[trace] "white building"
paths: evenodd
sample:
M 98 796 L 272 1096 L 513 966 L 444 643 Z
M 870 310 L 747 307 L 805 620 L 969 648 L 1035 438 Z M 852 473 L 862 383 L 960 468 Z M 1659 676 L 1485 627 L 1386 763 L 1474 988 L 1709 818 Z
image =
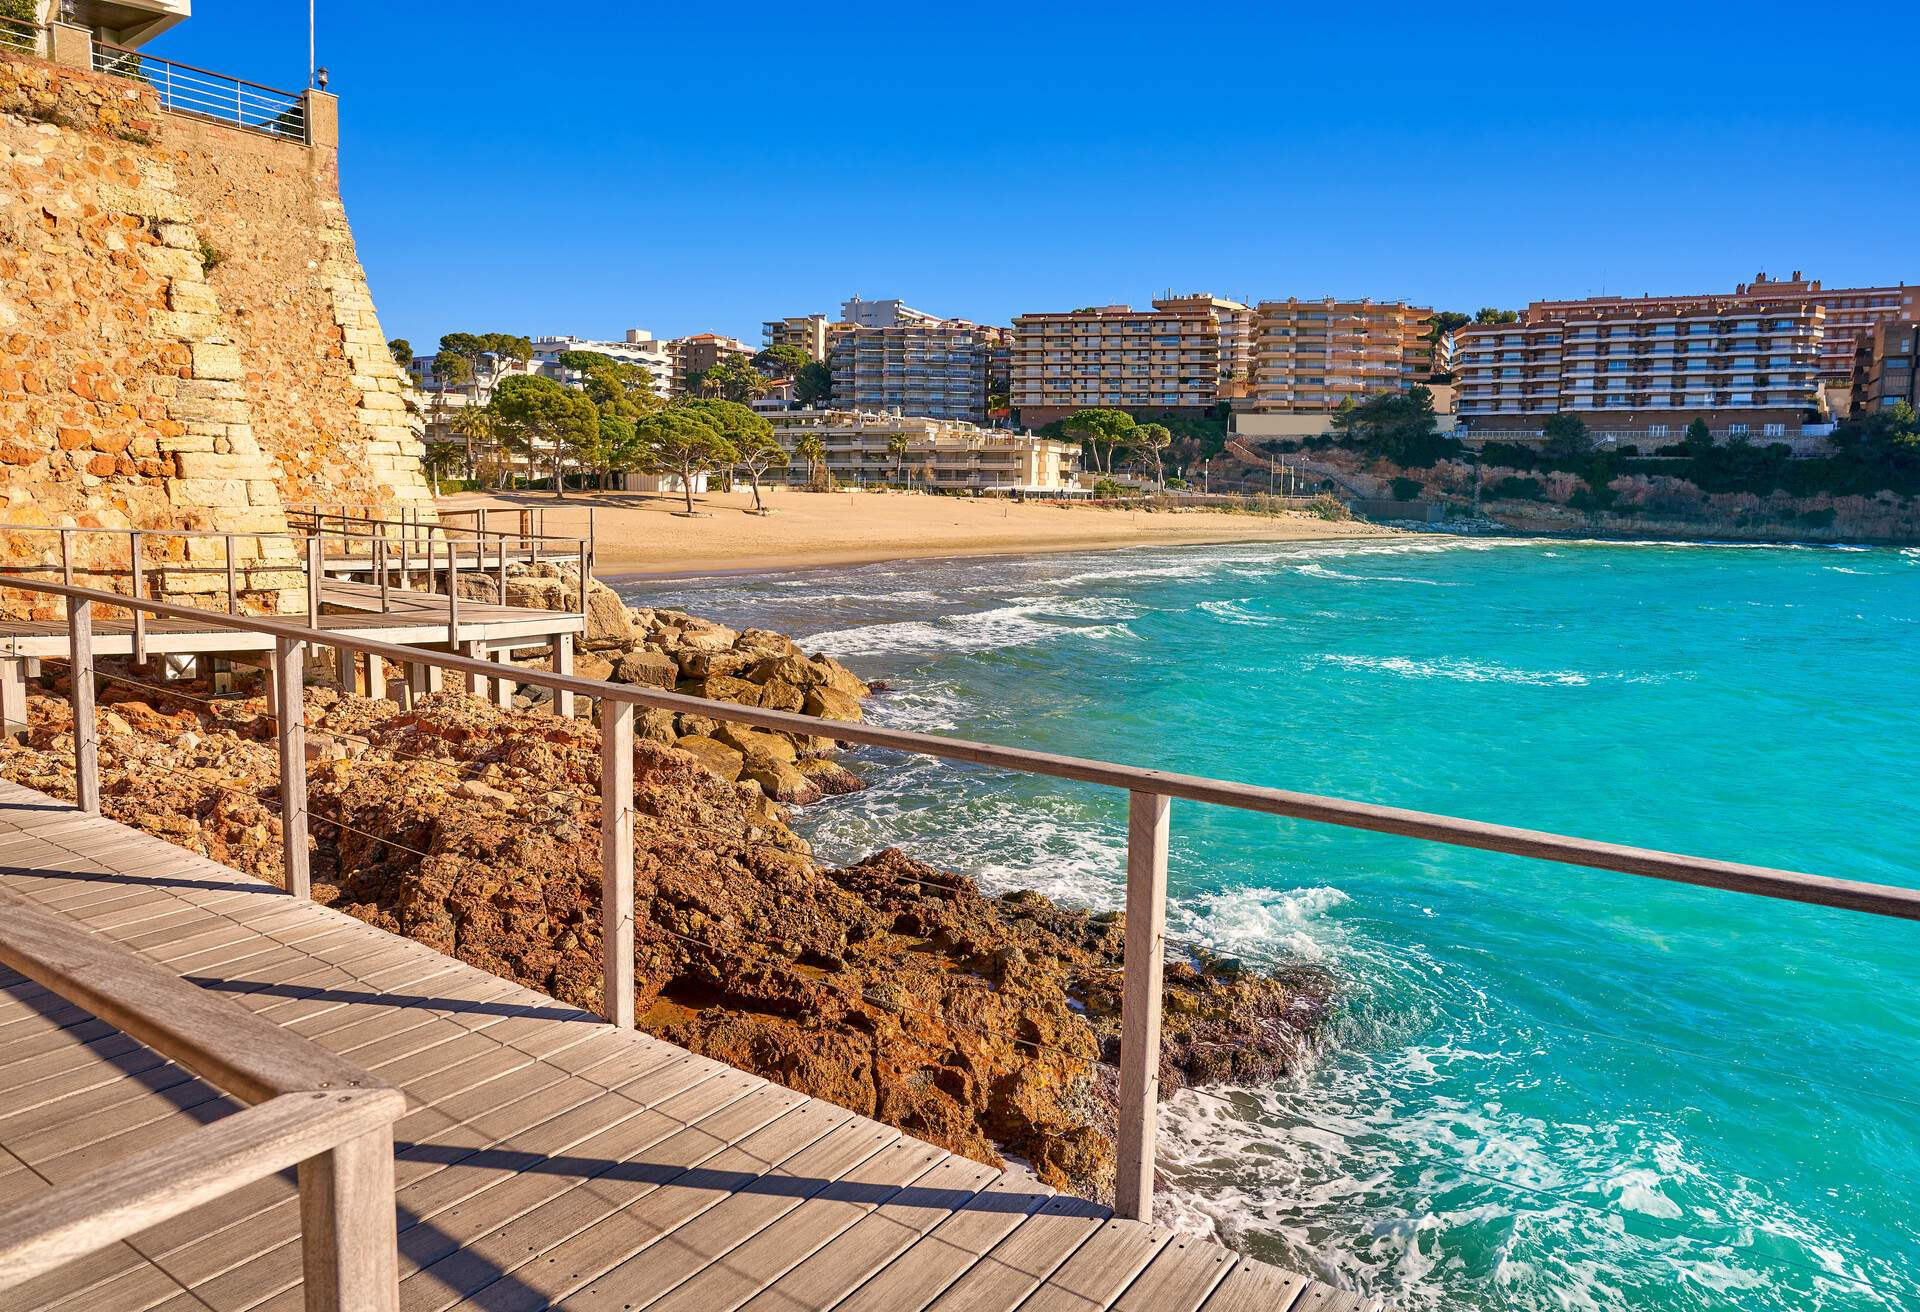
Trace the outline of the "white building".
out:
M 1032 434 L 985 428 L 967 422 L 871 411 L 833 410 L 799 410 L 765 415 L 793 461 L 784 472 L 788 485 L 805 488 L 813 476 L 808 461 L 797 453 L 798 444 L 809 433 L 818 437 L 824 449 L 825 467 L 837 483 L 855 486 L 904 483 L 939 491 L 1057 492 L 1075 486 L 1081 446 Z M 897 435 L 906 437 L 905 452 L 890 450 Z
M 933 325 L 945 322 L 938 316 L 929 314 L 907 306 L 900 299 L 866 300 L 856 296 L 842 302 L 840 322 L 863 328 L 883 328 L 918 325 Z
M 532 340 L 533 361 L 545 375 L 568 385 L 576 385 L 580 379 L 578 374 L 559 365 L 559 356 L 570 351 L 583 351 L 604 355 L 620 363 L 636 366 L 646 371 L 652 380 L 652 390 L 663 399 L 670 397 L 673 383 L 673 359 L 667 343 L 657 339 L 647 330 L 631 327 L 620 341 L 591 340 L 568 336 L 545 336 Z

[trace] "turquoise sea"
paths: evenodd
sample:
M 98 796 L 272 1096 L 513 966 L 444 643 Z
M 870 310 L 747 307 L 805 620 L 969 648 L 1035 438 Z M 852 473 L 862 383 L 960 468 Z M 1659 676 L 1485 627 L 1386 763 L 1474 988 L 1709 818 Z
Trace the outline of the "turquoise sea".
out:
M 1163 1128 L 1161 1220 L 1220 1232 L 1238 1247 L 1414 1309 L 1915 1309 L 1920 1297 L 1920 925 L 1175 803 L 1170 931 L 1256 962 L 1320 962 L 1342 981 L 1341 1014 L 1312 1070 L 1282 1085 L 1173 1099 Z M 1682 852 L 1897 884 L 1920 885 L 1920 551 L 1421 538 L 1353 544 L 1250 545 L 888 565 L 644 584 L 628 596 L 789 632 L 892 686 L 869 705 L 877 722 L 1375 801 Z M 825 857 L 851 859 L 891 842 L 998 889 L 1032 887 L 1080 905 L 1120 904 L 1125 799 L 1108 791 L 866 751 L 852 757 L 869 790 L 804 810 L 799 821 Z

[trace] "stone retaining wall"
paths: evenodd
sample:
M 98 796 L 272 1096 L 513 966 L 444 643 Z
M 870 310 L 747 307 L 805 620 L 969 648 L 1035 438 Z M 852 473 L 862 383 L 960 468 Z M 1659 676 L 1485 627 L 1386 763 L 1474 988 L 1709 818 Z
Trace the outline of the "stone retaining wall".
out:
M 404 378 L 388 354 L 338 193 L 336 147 L 303 144 L 160 110 L 152 90 L 139 82 L 57 66 L 28 56 L 0 55 L 0 562 L 54 558 L 49 535 L 5 531 L 8 524 L 284 532 L 287 507 L 315 501 L 387 507 L 432 505 L 419 465 L 419 424 L 407 409 Z M 224 591 L 224 555 L 218 540 L 155 540 L 147 557 L 163 596 Z M 290 542 L 238 545 L 249 609 L 303 608 Z M 125 570 L 126 538 L 82 533 L 73 538 L 81 565 Z

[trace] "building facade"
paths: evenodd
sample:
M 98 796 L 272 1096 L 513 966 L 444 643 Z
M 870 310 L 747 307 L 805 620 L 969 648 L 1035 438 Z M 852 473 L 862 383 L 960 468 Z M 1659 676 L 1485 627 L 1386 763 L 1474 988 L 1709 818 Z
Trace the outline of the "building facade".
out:
M 1855 418 L 1901 402 L 1920 410 L 1920 369 L 1916 369 L 1916 357 L 1920 355 L 1920 320 L 1904 319 L 1877 324 L 1860 342 L 1856 349 L 1850 413 Z
M 1255 369 L 1251 409 L 1266 413 L 1328 413 L 1381 392 L 1403 391 L 1425 381 L 1436 371 L 1431 309 L 1394 302 L 1287 299 L 1260 302 L 1255 317 Z
M 1469 325 L 1456 333 L 1457 409 L 1461 423 L 1474 435 L 1537 435 L 1546 419 L 1557 413 L 1576 414 L 1598 435 L 1628 440 L 1676 437 L 1697 417 L 1722 436 L 1793 437 L 1821 417 L 1820 364 L 1825 313 L 1819 304 L 1802 298 L 1772 302 L 1743 297 L 1664 305 L 1589 302 L 1553 311 L 1529 309 L 1516 324 Z
M 1920 317 L 1920 287 L 1904 285 L 1858 288 L 1825 288 L 1796 269 L 1788 280 L 1777 280 L 1759 272 L 1751 283 L 1738 284 L 1731 294 L 1714 293 L 1637 297 L 1595 297 L 1576 300 L 1542 300 L 1532 302 L 1528 311 L 1557 317 L 1610 307 L 1669 312 L 1710 300 L 1732 305 L 1813 304 L 1824 309 L 1824 334 L 1817 363 L 1822 384 L 1850 386 L 1856 349 L 1877 324 Z
M 840 322 L 854 327 L 875 328 L 903 326 L 915 324 L 930 325 L 948 322 L 939 317 L 910 307 L 899 299 L 867 300 L 855 296 L 842 301 Z
M 833 335 L 829 349 L 832 403 L 836 408 L 873 411 L 892 410 L 908 415 L 984 424 L 988 418 L 989 371 L 1003 331 L 959 321 L 902 322 L 883 327 L 854 326 Z
M 768 414 L 776 436 L 793 456 L 784 476 L 796 488 L 811 485 L 814 470 L 796 449 L 804 436 L 818 436 L 824 449 L 825 469 L 837 484 L 854 486 L 902 484 L 949 492 L 1018 491 L 1036 493 L 1058 492 L 1075 486 L 1080 454 L 1079 444 L 946 419 L 836 408 Z M 897 434 L 907 437 L 906 451 L 897 453 L 890 448 Z
M 805 351 L 812 360 L 822 362 L 827 361 L 830 337 L 839 325 L 831 323 L 823 313 L 764 321 L 763 326 L 763 347 L 768 348 L 784 345 L 796 346 Z
M 577 385 L 579 376 L 559 363 L 559 355 L 571 351 L 584 351 L 604 355 L 620 363 L 631 365 L 644 370 L 650 378 L 654 393 L 664 399 L 672 394 L 674 360 L 667 343 L 654 338 L 646 329 L 628 329 L 621 341 L 602 341 L 563 336 L 545 336 L 532 340 L 532 362 L 543 373 L 567 385 Z
M 1156 300 L 1149 311 L 1119 305 L 1019 315 L 1013 323 L 1010 365 L 1010 400 L 1022 424 L 1043 425 L 1089 407 L 1199 415 L 1224 399 L 1243 394 L 1253 358 L 1253 313 L 1243 304 L 1202 293 Z
M 756 352 L 743 341 L 719 334 L 704 333 L 671 340 L 666 344 L 672 360 L 672 393 L 677 396 L 689 394 L 690 380 L 729 359 L 752 356 Z

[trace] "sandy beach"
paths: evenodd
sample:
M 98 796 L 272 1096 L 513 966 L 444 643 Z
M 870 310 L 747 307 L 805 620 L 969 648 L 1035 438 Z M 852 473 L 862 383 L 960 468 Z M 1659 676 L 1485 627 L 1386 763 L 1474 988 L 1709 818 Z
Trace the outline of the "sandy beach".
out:
M 440 499 L 443 509 L 541 509 L 547 534 L 585 536 L 592 506 L 599 574 L 657 575 L 766 567 L 791 568 L 908 559 L 1106 549 L 1149 544 L 1172 545 L 1371 537 L 1394 532 L 1370 524 L 1331 522 L 1303 514 L 1257 515 L 1208 510 L 1153 512 L 890 493 L 811 493 L 783 491 L 769 495 L 770 515 L 749 514 L 750 493 L 717 493 L 694 499 L 701 516 L 684 518 L 681 498 L 627 493 L 571 494 L 562 501 L 546 494 L 461 494 Z M 517 526 L 519 517 L 502 514 L 496 527 Z

